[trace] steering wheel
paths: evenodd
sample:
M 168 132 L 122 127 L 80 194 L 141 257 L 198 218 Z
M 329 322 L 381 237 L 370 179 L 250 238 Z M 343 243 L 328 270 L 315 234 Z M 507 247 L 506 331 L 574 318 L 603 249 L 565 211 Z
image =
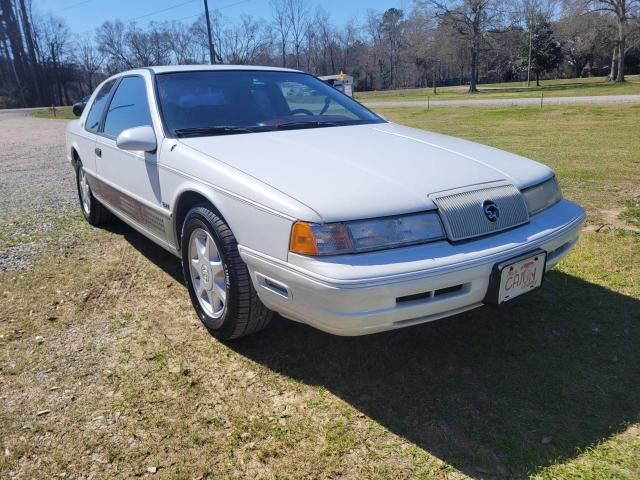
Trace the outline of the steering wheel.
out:
M 314 113 L 307 109 L 299 108 L 291 111 L 290 110 L 290 115 L 294 116 L 292 115 L 302 114 L 310 116 L 314 116 Z
M 322 109 L 319 114 L 320 116 L 325 114 L 328 109 L 330 105 L 331 101 L 331 99 L 328 95 L 327 97 L 325 97 L 324 105 Z

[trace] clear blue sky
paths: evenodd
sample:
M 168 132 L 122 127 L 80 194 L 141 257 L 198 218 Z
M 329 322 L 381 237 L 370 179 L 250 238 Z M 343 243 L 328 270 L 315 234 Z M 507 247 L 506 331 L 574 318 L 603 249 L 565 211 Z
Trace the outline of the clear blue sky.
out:
M 203 0 L 52 0 L 33 0 L 34 10 L 39 13 L 52 13 L 65 19 L 72 32 L 77 33 L 90 31 L 104 22 L 118 18 L 124 21 L 135 20 L 141 25 L 145 25 L 150 21 L 174 20 L 194 21 L 203 10 Z M 334 23 L 341 26 L 355 16 L 361 22 L 365 17 L 368 8 L 381 11 L 392 7 L 408 9 L 412 6 L 412 0 L 309 0 L 312 5 L 322 5 L 325 10 L 329 12 Z M 224 16 L 234 20 L 243 14 L 249 14 L 255 17 L 270 18 L 269 0 L 209 0 L 209 9 L 219 9 Z

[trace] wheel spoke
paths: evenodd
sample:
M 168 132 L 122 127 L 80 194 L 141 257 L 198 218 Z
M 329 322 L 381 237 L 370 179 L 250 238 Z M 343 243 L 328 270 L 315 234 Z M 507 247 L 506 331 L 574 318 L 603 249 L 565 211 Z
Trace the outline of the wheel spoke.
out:
M 207 290 L 206 293 L 209 304 L 211 307 L 211 309 L 214 314 L 218 312 L 220 304 L 220 300 L 216 294 L 216 292 L 212 290 Z
M 196 235 L 195 237 L 196 249 L 198 258 L 201 263 L 205 258 L 206 260 L 206 246 L 207 238 L 206 236 Z
M 219 283 L 215 282 L 213 284 L 213 290 L 214 288 L 216 294 L 223 303 L 226 299 L 226 291 L 224 285 L 220 285 Z
M 200 270 L 200 259 L 198 258 L 191 258 L 191 267 L 192 271 L 199 272 Z
M 208 261 L 212 263 L 219 260 L 217 247 L 216 247 L 215 243 L 211 237 L 208 234 L 206 237 L 206 242 L 205 257 Z
M 203 294 L 206 291 L 202 282 L 199 278 L 197 279 L 196 279 L 194 283 L 194 287 L 199 297 L 202 298 Z
M 214 277 L 215 278 L 219 276 L 223 273 L 223 266 L 221 261 L 210 261 L 209 263 L 212 273 Z

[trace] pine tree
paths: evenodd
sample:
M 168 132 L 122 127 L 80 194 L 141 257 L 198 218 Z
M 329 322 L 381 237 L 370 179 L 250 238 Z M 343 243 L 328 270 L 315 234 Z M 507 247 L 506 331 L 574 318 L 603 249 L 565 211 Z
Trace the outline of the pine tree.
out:
M 529 49 L 529 36 L 531 33 L 531 69 L 534 73 L 536 78 L 536 85 L 539 86 L 540 75 L 558 67 L 562 59 L 562 53 L 560 43 L 554 36 L 550 21 L 544 15 L 537 15 L 533 20 L 533 25 L 529 25 L 529 29 L 523 37 L 519 50 L 519 63 L 520 67 L 526 70 L 528 65 Z

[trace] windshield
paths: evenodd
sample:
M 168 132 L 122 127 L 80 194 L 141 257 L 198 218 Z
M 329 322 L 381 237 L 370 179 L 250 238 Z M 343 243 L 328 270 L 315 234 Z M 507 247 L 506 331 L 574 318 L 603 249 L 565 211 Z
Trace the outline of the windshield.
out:
M 221 135 L 290 129 L 314 128 L 361 124 L 380 123 L 385 121 L 355 101 L 314 77 L 305 73 L 270 71 L 192 71 L 158 74 L 156 78 L 159 103 L 165 125 L 171 135 L 180 137 L 187 136 Z

